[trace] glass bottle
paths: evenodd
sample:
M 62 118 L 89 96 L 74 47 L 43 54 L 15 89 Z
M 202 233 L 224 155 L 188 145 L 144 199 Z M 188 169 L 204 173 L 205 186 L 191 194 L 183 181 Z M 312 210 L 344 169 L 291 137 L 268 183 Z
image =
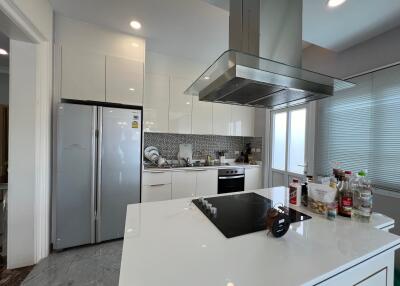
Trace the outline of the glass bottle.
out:
M 353 203 L 352 218 L 359 221 L 365 222 L 369 222 L 372 212 L 372 200 L 373 196 L 372 191 L 372 187 L 370 182 L 367 178 L 367 171 L 361 170 L 358 174 L 358 178 L 357 184 L 354 184 L 353 191 Z
M 339 214 L 342 216 L 347 217 L 351 217 L 353 204 L 353 195 L 350 187 L 350 183 L 351 171 L 346 171 L 341 185 L 339 191 Z

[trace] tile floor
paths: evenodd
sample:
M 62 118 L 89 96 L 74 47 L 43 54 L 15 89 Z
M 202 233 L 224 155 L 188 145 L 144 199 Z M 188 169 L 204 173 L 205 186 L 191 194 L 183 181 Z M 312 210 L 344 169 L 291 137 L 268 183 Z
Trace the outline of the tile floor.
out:
M 31 272 L 21 285 L 24 286 L 62 286 L 66 285 L 71 286 L 117 286 L 118 284 L 120 266 L 122 251 L 122 240 L 118 240 L 97 245 L 76 248 L 52 254 L 35 266 Z

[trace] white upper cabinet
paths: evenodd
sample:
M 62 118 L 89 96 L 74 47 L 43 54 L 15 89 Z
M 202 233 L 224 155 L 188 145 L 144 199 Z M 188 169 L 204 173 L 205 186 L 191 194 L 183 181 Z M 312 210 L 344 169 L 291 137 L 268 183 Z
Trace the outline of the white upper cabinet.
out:
M 144 132 L 163 132 L 167 133 L 169 130 L 169 94 L 170 86 L 169 76 L 149 73 L 146 73 L 145 82 L 145 93 L 143 102 L 144 116 Z
M 216 135 L 230 135 L 231 133 L 231 106 L 227 104 L 213 103 L 213 110 L 212 114 L 213 126 L 213 134 Z
M 66 99 L 87 100 L 98 101 L 105 102 L 105 86 L 104 82 L 105 78 L 105 56 L 103 55 L 67 47 L 62 47 L 61 84 L 61 97 Z
M 243 106 L 231 105 L 231 135 L 236 136 L 250 136 L 248 137 L 254 136 L 254 123 L 255 109 L 251 107 Z
M 199 101 L 199 100 L 198 96 L 193 96 L 193 100 L 192 121 L 192 133 L 195 134 L 212 134 L 213 132 L 213 127 L 212 129 L 213 124 L 212 120 L 213 116 L 212 112 L 213 104 L 209 102 Z
M 193 95 L 185 95 L 184 92 L 190 85 L 192 83 L 192 79 L 188 79 L 180 77 L 172 76 L 170 78 L 170 94 L 169 117 L 169 132 L 172 133 L 191 134 L 192 132 L 191 120 L 192 112 L 192 105 Z
M 144 82 L 143 63 L 138 61 L 111 56 L 107 56 L 106 61 L 106 100 L 107 102 L 141 106 L 143 103 L 143 86 Z

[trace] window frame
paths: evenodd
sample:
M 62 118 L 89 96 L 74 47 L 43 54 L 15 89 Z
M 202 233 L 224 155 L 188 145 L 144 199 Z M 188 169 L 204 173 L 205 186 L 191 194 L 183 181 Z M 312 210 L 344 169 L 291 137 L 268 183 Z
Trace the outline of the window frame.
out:
M 314 175 L 314 168 L 316 128 L 316 117 L 317 101 L 306 103 L 284 108 L 273 110 L 270 113 L 270 121 L 269 132 L 270 130 L 268 155 L 269 157 L 268 184 L 269 188 L 273 186 L 273 172 L 285 175 L 284 182 L 286 187 L 291 179 L 289 178 L 310 175 Z M 306 174 L 299 174 L 288 171 L 289 153 L 288 155 L 289 149 L 290 115 L 289 117 L 290 111 L 301 109 L 305 108 L 306 112 L 305 149 L 304 154 L 305 158 L 304 158 Z M 274 128 L 274 116 L 276 113 L 285 112 L 287 112 L 286 146 L 285 153 L 286 151 L 285 170 L 281 170 L 273 168 L 273 160 Z

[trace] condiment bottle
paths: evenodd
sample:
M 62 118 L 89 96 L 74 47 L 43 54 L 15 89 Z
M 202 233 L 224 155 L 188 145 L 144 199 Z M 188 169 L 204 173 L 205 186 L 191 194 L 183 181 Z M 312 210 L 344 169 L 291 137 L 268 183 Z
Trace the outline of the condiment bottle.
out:
M 346 217 L 351 217 L 353 204 L 353 194 L 352 194 L 349 182 L 350 181 L 351 171 L 346 171 L 345 174 L 344 178 L 339 190 L 339 215 Z
M 297 178 L 293 178 L 293 180 L 291 184 L 289 186 L 289 200 L 290 204 L 297 205 L 295 206 L 300 206 L 301 200 L 301 186 L 298 179 Z

